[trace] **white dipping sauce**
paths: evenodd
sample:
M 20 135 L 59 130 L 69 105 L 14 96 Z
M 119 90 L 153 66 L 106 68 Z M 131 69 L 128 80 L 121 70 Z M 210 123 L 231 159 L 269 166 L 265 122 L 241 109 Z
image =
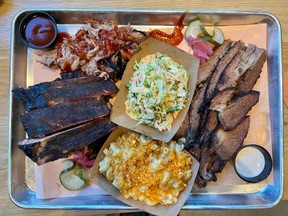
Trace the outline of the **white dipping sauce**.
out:
M 246 177 L 250 178 L 258 176 L 263 170 L 265 166 L 265 160 L 264 156 L 261 152 L 261 151 L 256 148 L 252 147 L 245 147 L 238 153 L 236 158 L 235 161 L 235 165 L 238 173 L 244 177 Z

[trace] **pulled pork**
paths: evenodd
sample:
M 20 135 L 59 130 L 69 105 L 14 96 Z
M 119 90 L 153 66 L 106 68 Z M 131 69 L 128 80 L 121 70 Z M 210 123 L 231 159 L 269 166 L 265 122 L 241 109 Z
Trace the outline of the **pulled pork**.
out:
M 138 31 L 134 29 L 129 25 L 119 27 L 117 22 L 113 20 L 109 22 L 101 22 L 88 18 L 85 19 L 86 24 L 74 35 L 72 36 L 65 32 L 59 32 L 59 39 L 55 50 L 44 52 L 42 56 L 42 63 L 50 67 L 56 67 L 65 72 L 73 71 L 80 69 L 87 75 L 95 75 L 106 78 L 111 78 L 116 81 L 120 79 L 127 62 L 138 48 L 138 46 L 146 37 L 146 33 Z M 119 64 L 124 64 L 119 66 Z

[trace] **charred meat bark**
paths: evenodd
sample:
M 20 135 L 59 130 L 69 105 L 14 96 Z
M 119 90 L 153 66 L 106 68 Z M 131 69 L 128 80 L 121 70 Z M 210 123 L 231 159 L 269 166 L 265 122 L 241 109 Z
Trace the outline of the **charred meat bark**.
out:
M 203 118 L 203 115 L 201 115 L 201 107 L 204 103 L 205 99 L 205 94 L 207 85 L 205 83 L 197 92 L 192 101 L 188 113 L 189 111 L 189 125 L 187 126 L 185 139 L 186 138 L 187 142 L 185 146 L 186 150 L 188 150 L 196 159 L 200 157 L 200 142 L 198 141 L 200 137 L 199 134 L 199 130 L 201 126 L 201 118 Z M 183 128 L 180 130 L 184 130 Z
M 109 115 L 110 111 L 107 107 L 104 101 L 93 98 L 84 99 L 62 103 L 53 106 L 45 107 L 33 110 L 20 116 L 21 121 L 24 128 L 27 133 L 29 138 L 43 137 L 45 136 L 59 131 L 74 126 L 96 119 Z
M 191 140 L 195 139 L 195 137 L 199 128 L 200 124 L 200 109 L 205 100 L 205 93 L 207 85 L 205 83 L 196 93 L 192 100 L 191 105 L 189 110 L 190 114 L 190 118 L 189 123 L 190 121 L 190 126 L 187 132 L 187 139 Z
M 139 46 L 139 44 L 135 42 L 130 42 L 132 43 L 129 43 L 123 48 L 119 50 L 109 58 L 104 59 L 100 61 L 99 62 L 99 67 L 101 71 L 107 72 L 112 80 L 116 82 L 117 81 L 121 79 L 125 69 L 128 62 L 132 57 L 133 54 L 138 50 Z
M 78 70 L 66 72 L 61 72 L 60 75 L 61 79 L 68 79 L 77 78 L 84 77 L 87 75 L 83 74 L 83 73 L 80 69 L 76 69 Z
M 24 107 L 26 111 L 29 111 L 38 108 L 54 105 L 58 103 L 67 101 L 74 100 L 91 97 L 98 98 L 105 96 L 110 96 L 110 95 L 118 92 L 118 88 L 111 80 L 107 80 L 94 76 L 77 78 L 67 79 L 57 79 L 51 82 L 44 82 L 29 87 L 28 89 L 20 88 L 13 90 L 14 97 L 22 101 Z
M 209 172 L 212 176 L 222 171 L 227 162 L 231 160 L 233 157 L 243 145 L 244 140 L 247 136 L 250 124 L 250 118 L 248 115 L 234 130 L 230 131 L 225 131 L 222 129 L 219 130 L 216 135 L 216 142 L 218 142 L 219 147 L 215 150 L 216 158 L 213 162 Z
M 109 117 L 105 117 L 79 126 L 42 138 L 34 139 L 26 139 L 19 143 L 18 147 L 23 150 L 26 155 L 39 165 L 62 158 L 68 157 L 70 154 L 83 148 L 83 147 L 95 142 L 106 135 L 110 132 L 116 127 L 113 123 L 109 121 Z
M 215 50 L 213 54 L 205 64 L 202 64 L 199 69 L 197 81 L 197 85 L 199 85 L 207 80 L 210 75 L 217 65 L 219 60 L 223 57 L 230 47 L 231 45 L 231 41 L 229 40 L 225 40 L 223 44 Z
M 216 88 L 223 71 L 225 70 L 231 61 L 235 56 L 242 48 L 244 45 L 245 44 L 241 41 L 237 41 L 226 53 L 223 57 L 219 62 L 211 78 L 209 79 L 208 86 L 206 94 L 206 100 L 210 100 L 213 96 L 217 89 Z
M 207 119 L 207 121 L 205 127 L 205 132 L 204 130 L 203 135 L 201 141 L 203 143 L 202 147 L 206 147 L 211 148 L 210 144 L 209 146 L 209 141 L 213 132 L 217 127 L 219 122 L 218 119 L 218 115 L 217 111 L 213 111 L 213 109 L 211 112 L 210 110 Z
M 213 154 L 217 146 L 213 146 L 213 138 L 219 122 L 218 121 L 218 115 L 217 111 L 210 111 L 207 119 L 207 123 L 205 129 L 201 142 L 201 155 L 200 160 L 199 175 L 204 179 L 208 179 L 210 178 L 208 172 L 207 174 L 207 169 L 211 160 Z
M 235 129 L 230 131 L 226 131 L 220 126 L 216 131 L 210 149 L 206 148 L 201 157 L 203 157 L 200 163 L 199 174 L 201 178 L 205 181 L 216 181 L 216 177 L 215 174 L 221 172 L 228 161 L 230 161 L 237 152 L 243 145 L 244 140 L 247 136 L 250 124 L 250 118 L 248 115 Z M 211 164 L 209 169 L 206 168 Z
M 244 118 L 244 119 L 234 130 L 230 131 L 225 131 L 221 128 L 216 134 L 218 134 L 216 136 L 218 140 L 218 142 L 220 142 L 219 146 L 216 150 L 215 152 L 218 158 L 223 161 L 227 161 L 231 160 L 234 154 L 242 147 L 244 139 L 245 139 L 248 133 L 249 128 L 250 124 L 250 117 L 248 116 Z

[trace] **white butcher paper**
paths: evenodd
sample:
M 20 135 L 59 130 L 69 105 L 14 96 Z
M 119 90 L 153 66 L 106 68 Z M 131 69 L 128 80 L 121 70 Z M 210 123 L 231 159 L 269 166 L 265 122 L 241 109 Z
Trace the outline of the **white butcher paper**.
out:
M 257 144 L 263 146 L 272 156 L 272 148 L 271 133 L 269 113 L 269 103 L 267 67 L 267 61 L 264 65 L 261 75 L 254 88 L 255 90 L 260 91 L 260 98 L 258 104 L 253 107 L 249 114 L 251 118 L 249 131 L 248 135 L 244 141 L 244 145 L 249 144 Z M 83 190 L 76 192 L 67 191 L 66 189 L 59 185 L 59 180 L 57 180 L 62 167 L 61 160 L 57 161 L 40 166 L 36 166 L 35 170 L 36 190 L 37 197 L 43 199 L 47 198 L 86 195 L 104 194 L 104 192 L 95 185 L 91 184 Z M 267 49 L 267 24 L 256 24 L 254 25 L 230 26 L 219 26 L 224 33 L 226 39 L 230 39 L 235 41 L 242 40 L 246 46 L 250 43 L 262 48 Z M 59 71 L 54 71 L 39 63 L 40 58 L 38 55 L 40 51 L 33 51 L 29 48 L 28 55 L 28 75 L 28 85 L 31 85 L 45 81 L 50 81 L 59 77 Z M 219 188 L 234 186 L 240 186 L 247 185 L 248 183 L 240 179 L 235 172 L 232 162 L 228 162 L 223 171 L 217 175 L 217 181 L 208 183 L 207 187 L 205 188 L 206 192 L 219 191 Z M 60 25 L 59 27 L 60 31 L 67 31 L 73 35 L 81 26 Z M 270 175 L 264 182 L 253 184 L 256 192 L 262 184 L 273 184 L 273 169 Z M 178 46 L 190 53 L 193 51 L 188 47 L 186 42 L 184 41 Z M 136 29 L 143 30 L 149 30 L 149 27 L 145 26 L 135 26 Z M 197 193 L 197 189 L 192 191 Z

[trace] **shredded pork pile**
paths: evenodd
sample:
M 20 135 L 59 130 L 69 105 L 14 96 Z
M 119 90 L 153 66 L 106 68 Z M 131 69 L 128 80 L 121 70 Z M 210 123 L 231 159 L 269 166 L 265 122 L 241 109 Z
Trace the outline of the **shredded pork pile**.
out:
M 101 22 L 88 18 L 84 20 L 86 23 L 75 35 L 71 36 L 67 33 L 60 32 L 57 46 L 55 50 L 44 52 L 42 56 L 42 62 L 45 66 L 60 68 L 63 72 L 73 71 L 80 69 L 87 75 L 96 75 L 101 77 L 110 78 L 114 80 L 119 80 L 121 77 L 125 68 L 126 64 L 137 49 L 140 42 L 142 42 L 146 37 L 146 33 L 138 31 L 134 29 L 129 25 L 119 27 L 117 21 Z

